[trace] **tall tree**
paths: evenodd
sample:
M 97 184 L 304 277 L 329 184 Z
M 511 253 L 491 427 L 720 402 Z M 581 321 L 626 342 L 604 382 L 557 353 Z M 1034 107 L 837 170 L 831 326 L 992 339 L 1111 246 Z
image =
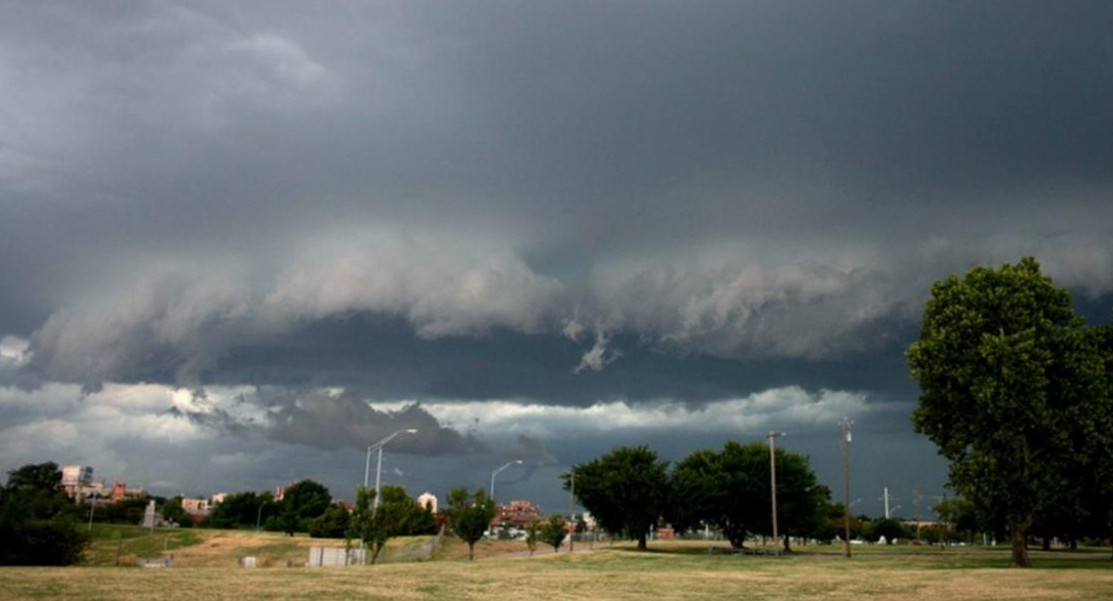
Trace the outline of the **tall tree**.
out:
M 1092 410 L 1091 429 L 1081 434 L 1083 441 L 1082 455 L 1086 458 L 1085 476 L 1087 484 L 1084 488 L 1090 533 L 1098 538 L 1113 540 L 1113 479 L 1108 475 L 1113 474 L 1113 325 L 1091 328 L 1088 332 L 1102 360 L 1103 371 L 1102 388 L 1102 397 L 1105 401 Z
M 1006 264 L 997 269 L 977 267 L 961 278 L 955 276 L 936 282 L 925 308 L 920 338 L 907 351 L 908 362 L 921 390 L 920 403 L 913 415 L 914 427 L 938 445 L 941 454 L 949 460 L 949 484 L 973 504 L 978 512 L 1010 533 L 1013 566 L 1030 566 L 1026 545 L 1028 534 L 1038 515 L 1062 491 L 1061 465 L 1079 455 L 1078 434 L 1093 430 L 1096 408 L 1108 402 L 1102 389 L 1102 363 L 1080 317 L 1073 310 L 1069 293 L 1041 274 L 1035 259 L 1025 257 L 1016 265 Z
M 435 520 L 428 508 L 423 508 L 411 497 L 406 492 L 403 486 L 387 485 L 382 487 L 382 497 L 377 507 L 373 508 L 366 526 L 364 541 L 370 545 L 371 553 L 371 563 L 375 564 L 389 538 L 399 536 L 406 536 L 435 533 Z M 374 489 L 371 489 L 370 495 L 374 496 Z
M 26 466 L 9 472 L 7 482 L 0 489 L 0 565 L 69 565 L 77 562 L 89 541 L 84 530 L 79 530 L 75 514 L 80 510 L 60 489 L 60 472 L 53 462 Z
M 456 535 L 469 545 L 469 559 L 474 559 L 474 544 L 481 538 L 495 516 L 497 512 L 495 503 L 482 488 L 477 489 L 473 495 L 469 495 L 466 488 L 460 487 L 450 491 L 448 495 L 448 513 L 449 524 Z
M 648 530 L 656 525 L 666 507 L 669 496 L 668 463 L 658 459 L 657 454 L 644 446 L 618 447 L 602 456 L 584 464 L 574 465 L 571 472 L 562 475 L 565 490 L 571 490 L 574 474 L 574 495 L 581 505 L 587 509 L 604 529 L 613 532 L 623 532 L 638 541 L 638 549 L 645 550 Z
M 291 535 L 295 532 L 308 530 L 309 522 L 325 513 L 331 503 L 332 499 L 330 492 L 325 486 L 310 479 L 306 479 L 289 486 L 284 493 L 279 516 L 284 531 Z
M 720 452 L 699 449 L 677 464 L 671 475 L 671 500 L 667 516 L 674 527 L 681 531 L 693 529 L 704 523 L 716 526 L 735 548 L 741 548 L 748 533 L 772 533 L 769 447 L 759 442 L 744 445 L 729 440 Z M 810 537 L 825 529 L 829 489 L 817 484 L 816 477 L 806 456 L 776 448 L 778 523 L 787 550 L 789 535 Z

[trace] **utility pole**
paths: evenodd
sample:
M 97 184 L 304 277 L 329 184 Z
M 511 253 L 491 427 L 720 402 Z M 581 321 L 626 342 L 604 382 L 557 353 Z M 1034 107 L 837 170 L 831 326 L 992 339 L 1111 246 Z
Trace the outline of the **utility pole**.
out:
M 852 440 L 851 427 L 853 422 L 845 417 L 841 422 L 841 444 L 843 452 L 844 505 L 845 506 L 844 519 L 844 557 L 848 559 L 851 557 L 850 544 L 850 491 L 849 478 L 850 474 L 849 467 L 850 444 Z
M 779 544 L 777 516 L 776 485 L 775 450 L 774 440 L 777 436 L 781 436 L 785 432 L 775 431 L 770 431 L 767 436 L 769 441 L 770 453 L 771 477 L 771 494 L 772 516 L 772 534 L 775 546 Z
M 883 490 L 884 512 L 885 519 L 890 519 L 890 507 L 889 503 L 890 499 L 888 488 L 884 486 Z

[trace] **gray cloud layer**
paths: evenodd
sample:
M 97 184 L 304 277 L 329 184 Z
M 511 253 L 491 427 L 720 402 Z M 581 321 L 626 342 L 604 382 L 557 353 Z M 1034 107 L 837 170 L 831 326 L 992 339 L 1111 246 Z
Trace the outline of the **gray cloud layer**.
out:
M 877 402 L 912 398 L 899 352 L 913 334 L 931 281 L 972 265 L 1036 256 L 1052 276 L 1089 303 L 1103 304 L 1113 291 L 1113 44 L 1108 36 L 1113 10 L 1107 2 L 871 2 L 416 3 L 412 2 L 10 3 L 0 6 L 0 333 L 10 350 L 0 365 L 0 384 L 28 389 L 67 381 L 94 391 L 109 382 L 162 382 L 189 388 L 240 384 L 275 390 L 271 409 L 291 420 L 270 434 L 297 444 L 335 427 L 336 441 L 359 439 L 402 423 L 345 399 L 280 400 L 332 386 L 363 390 L 379 400 L 518 400 L 584 405 L 611 400 L 707 403 L 784 385 L 876 392 Z M 469 449 L 467 428 L 442 428 L 444 448 Z

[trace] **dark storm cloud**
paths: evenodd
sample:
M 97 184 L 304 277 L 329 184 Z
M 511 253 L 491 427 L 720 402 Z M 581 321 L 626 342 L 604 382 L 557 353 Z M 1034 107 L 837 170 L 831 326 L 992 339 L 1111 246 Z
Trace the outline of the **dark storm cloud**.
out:
M 437 455 L 450 454 L 473 454 L 485 449 L 484 443 L 472 436 L 442 427 L 435 418 L 415 404 L 396 412 L 377 411 L 360 395 L 347 390 L 333 394 L 321 391 L 262 391 L 259 401 L 270 410 L 271 422 L 266 434 L 278 441 L 329 449 L 346 447 L 361 448 L 382 439 L 399 430 L 416 429 L 418 434 L 397 439 L 391 446 L 403 452 Z
M 1113 291 L 1113 107 L 1112 8 L 1104 4 L 871 2 L 372 3 L 319 6 L 300 3 L 8 4 L 0 12 L 0 324 L 0 332 L 31 340 L 22 382 L 165 382 L 196 389 L 210 383 L 299 386 L 365 386 L 383 398 L 522 398 L 577 405 L 612 398 L 709 400 L 790 384 L 869 390 L 894 398 L 910 394 L 898 351 L 911 338 L 931 281 L 976 263 L 998 263 L 1034 253 L 1056 280 L 1093 299 Z M 310 431 L 345 414 L 284 407 Z

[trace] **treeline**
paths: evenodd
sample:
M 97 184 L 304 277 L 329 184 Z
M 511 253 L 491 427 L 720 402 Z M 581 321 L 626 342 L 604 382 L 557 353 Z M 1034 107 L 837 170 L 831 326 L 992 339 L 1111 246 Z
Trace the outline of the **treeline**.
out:
M 637 540 L 639 549 L 645 549 L 648 533 L 660 524 L 669 523 L 678 533 L 710 527 L 718 531 L 737 549 L 751 536 L 773 536 L 770 448 L 761 442 L 746 444 L 730 441 L 720 450 L 700 450 L 671 465 L 646 446 L 619 447 L 587 463 L 574 465 L 571 471 L 562 475 L 565 490 L 571 490 L 579 503 L 588 510 L 604 530 Z M 829 489 L 818 482 L 806 456 L 776 448 L 774 452 L 776 468 L 777 532 L 786 550 L 790 549 L 790 537 L 828 541 L 836 538 L 844 509 L 842 504 L 831 502 Z
M 354 523 L 367 516 L 359 516 L 361 497 L 357 498 L 356 506 L 351 510 L 341 502 L 334 502 L 329 489 L 320 483 L 307 479 L 286 487 L 282 500 L 276 500 L 272 493 L 239 492 L 227 495 L 221 503 L 215 505 L 200 525 L 204 527 L 221 529 L 242 528 L 257 528 L 292 535 L 300 531 L 319 538 L 358 538 L 361 525 Z M 423 508 L 400 486 L 383 486 L 382 497 L 378 504 L 381 521 L 390 514 L 389 524 L 384 526 L 391 536 L 404 536 L 436 533 L 436 519 L 429 508 Z M 369 508 L 374 505 L 375 489 L 362 490 L 358 492 L 365 497 Z

